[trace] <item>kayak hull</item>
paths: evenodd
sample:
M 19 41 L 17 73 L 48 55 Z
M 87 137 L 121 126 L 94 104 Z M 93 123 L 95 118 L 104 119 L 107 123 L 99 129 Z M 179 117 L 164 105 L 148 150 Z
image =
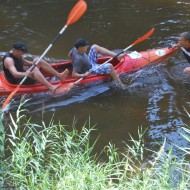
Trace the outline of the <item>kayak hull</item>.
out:
M 116 59 L 112 60 L 111 62 L 113 65 L 115 69 L 118 74 L 126 73 L 135 69 L 137 69 L 149 64 L 158 62 L 163 61 L 172 56 L 177 50 L 178 49 L 160 48 L 162 49 L 145 50 L 147 51 L 137 52 L 133 52 L 126 55 L 120 62 Z M 50 82 L 53 84 L 57 84 L 61 83 L 61 87 L 60 88 L 65 86 L 78 80 L 79 79 L 73 78 L 71 76 L 72 70 L 72 66 L 71 62 L 67 61 L 63 61 L 65 62 L 53 63 L 50 65 L 59 72 L 63 72 L 66 68 L 69 69 L 70 73 L 66 79 L 61 81 L 59 80 Z M 17 93 L 18 94 L 28 94 L 48 91 L 48 89 L 44 86 L 39 83 L 37 83 L 33 85 L 21 85 Z M 5 79 L 4 74 L 2 71 L 0 74 L 0 96 L 9 95 L 17 86 L 18 85 L 11 84 Z M 109 75 L 92 75 L 80 81 L 81 82 L 76 84 L 78 85 L 88 83 L 100 80 L 105 80 L 103 81 L 110 80 L 110 79 Z M 98 58 L 98 60 L 99 64 L 103 63 L 111 57 L 100 57 L 102 58 Z M 47 79 L 53 78 L 50 76 L 46 73 L 42 73 L 46 76 Z

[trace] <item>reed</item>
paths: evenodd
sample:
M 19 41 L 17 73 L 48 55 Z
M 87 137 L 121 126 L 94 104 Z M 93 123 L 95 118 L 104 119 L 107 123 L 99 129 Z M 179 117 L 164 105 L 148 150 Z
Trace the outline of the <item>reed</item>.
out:
M 4 147 L 5 137 L 5 133 L 3 123 L 3 118 L 2 120 L 3 116 L 3 113 L 0 113 L 0 159 L 1 159 L 5 156 L 4 153 Z
M 145 148 L 144 146 L 143 133 L 141 129 L 138 130 L 139 135 L 139 139 L 136 140 L 131 137 L 132 145 L 126 145 L 126 151 L 121 155 L 116 147 L 110 143 L 102 150 L 106 152 L 107 158 L 104 162 L 98 156 L 93 154 L 93 148 L 97 142 L 90 142 L 90 135 L 95 130 L 94 127 L 90 127 L 90 122 L 86 122 L 79 132 L 74 121 L 71 127 L 60 124 L 55 124 L 53 119 L 47 124 L 43 123 L 39 125 L 29 122 L 32 120 L 25 118 L 23 110 L 18 109 L 16 119 L 10 116 L 12 123 L 9 127 L 10 131 L 5 141 L 8 145 L 6 150 L 4 150 L 5 139 L 4 137 L 5 133 L 2 126 L 1 133 L 4 136 L 1 139 L 1 155 L 6 155 L 0 157 L 0 189 L 11 189 L 54 190 L 77 190 L 79 189 L 84 190 L 88 189 L 97 190 L 117 190 L 121 189 L 134 190 L 166 190 L 171 189 L 184 190 L 190 188 L 189 182 L 190 178 L 189 171 L 190 166 L 189 162 L 172 154 L 172 148 L 168 153 L 164 152 L 165 142 L 158 152 L 153 152 L 153 159 L 145 162 L 144 152 Z M 185 129 L 185 137 L 190 141 L 188 137 L 189 130 Z M 190 155 L 189 149 L 184 148 L 185 154 Z M 10 153 L 8 157 L 5 153 L 8 151 Z

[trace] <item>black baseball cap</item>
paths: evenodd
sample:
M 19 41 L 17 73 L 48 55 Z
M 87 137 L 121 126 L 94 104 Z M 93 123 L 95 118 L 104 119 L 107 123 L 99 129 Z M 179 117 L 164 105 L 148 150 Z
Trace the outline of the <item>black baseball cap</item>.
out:
M 83 39 L 77 39 L 74 44 L 75 48 L 79 49 L 77 48 L 82 47 L 89 45 L 89 42 Z
M 14 49 L 23 51 L 24 53 L 28 52 L 28 49 L 26 44 L 22 42 L 17 42 L 13 44 L 13 47 Z

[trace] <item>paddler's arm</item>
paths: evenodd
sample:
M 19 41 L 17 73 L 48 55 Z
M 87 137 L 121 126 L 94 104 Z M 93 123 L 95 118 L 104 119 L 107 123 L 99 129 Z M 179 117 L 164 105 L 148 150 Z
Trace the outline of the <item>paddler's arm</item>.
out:
M 176 47 L 176 49 L 180 48 L 181 44 L 180 46 L 180 43 L 176 43 L 178 44 L 171 45 L 167 48 L 171 49 L 175 49 Z
M 72 77 L 77 78 L 85 78 L 85 77 L 90 75 L 91 73 L 88 71 L 87 71 L 84 73 L 82 69 L 83 65 L 83 60 L 77 59 L 78 60 L 73 60 L 72 64 L 73 66 Z
M 69 51 L 68 58 L 71 62 L 73 60 L 71 55 Z
M 24 66 L 32 66 L 33 64 L 33 62 L 31 61 L 29 61 L 25 59 L 22 57 L 23 63 L 24 61 Z
M 127 53 L 124 53 L 120 54 L 117 58 L 118 62 L 119 61 L 124 57 L 128 54 Z
M 88 72 L 88 71 L 83 74 L 78 73 L 73 70 L 72 75 L 72 77 L 77 78 L 84 78 L 90 75 L 92 73 Z
M 5 68 L 9 70 L 12 75 L 16 78 L 21 78 L 26 76 L 27 74 L 27 72 L 21 72 L 17 71 L 16 67 L 14 66 L 14 62 L 12 58 L 7 57 L 4 61 Z

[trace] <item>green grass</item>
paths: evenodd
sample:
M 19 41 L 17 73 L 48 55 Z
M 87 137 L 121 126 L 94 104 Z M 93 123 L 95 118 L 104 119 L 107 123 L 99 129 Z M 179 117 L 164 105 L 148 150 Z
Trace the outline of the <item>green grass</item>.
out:
M 172 150 L 166 153 L 164 150 L 165 142 L 160 148 L 159 152 L 153 152 L 154 158 L 145 163 L 144 153 L 145 149 L 144 147 L 143 134 L 142 130 L 138 130 L 139 136 L 138 140 L 131 138 L 133 144 L 130 146 L 126 144 L 126 151 L 121 154 L 113 144 L 109 143 L 103 150 L 107 154 L 106 162 L 99 159 L 99 155 L 93 155 L 93 149 L 96 142 L 90 144 L 90 136 L 95 129 L 90 126 L 89 122 L 85 123 L 81 130 L 77 130 L 75 123 L 70 127 L 60 124 L 62 123 L 55 124 L 52 119 L 48 125 L 43 122 L 40 126 L 32 122 L 24 116 L 24 112 L 18 109 L 16 118 L 10 117 L 12 122 L 9 128 L 9 133 L 5 139 L 4 127 L 1 119 L 0 132 L 0 189 L 8 189 L 11 187 L 15 189 L 46 190 L 107 190 L 155 190 L 171 190 L 175 189 L 180 190 L 185 190 L 190 188 L 190 166 L 189 162 L 172 154 Z M 184 129 L 184 137 L 190 142 L 189 136 L 190 132 L 188 129 Z M 184 147 L 184 158 L 190 154 L 190 150 Z

